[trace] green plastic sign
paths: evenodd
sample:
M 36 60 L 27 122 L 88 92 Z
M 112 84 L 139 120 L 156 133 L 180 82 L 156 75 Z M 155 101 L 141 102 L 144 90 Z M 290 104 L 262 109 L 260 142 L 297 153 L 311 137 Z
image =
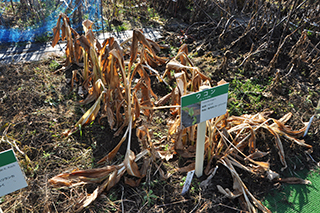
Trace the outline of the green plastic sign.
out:
M 12 149 L 1 152 L 0 153 L 0 197 L 20 189 L 28 186 L 23 173 L 22 172 L 16 158 Z
M 187 95 L 181 97 L 181 117 L 182 127 L 185 128 L 213 118 L 225 114 L 226 112 L 228 96 L 228 92 L 229 84 L 224 84 L 219 86 L 208 89 Z

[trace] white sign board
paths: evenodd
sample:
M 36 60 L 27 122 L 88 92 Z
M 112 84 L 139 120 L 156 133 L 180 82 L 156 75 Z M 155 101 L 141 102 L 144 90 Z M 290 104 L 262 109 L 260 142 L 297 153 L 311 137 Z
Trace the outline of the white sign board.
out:
M 0 153 L 0 197 L 20 189 L 28 186 L 24 176 L 21 170 L 14 153 L 12 149 L 1 152 Z
M 195 173 L 198 178 L 202 176 L 203 171 L 204 145 L 205 141 L 206 125 L 206 121 L 213 118 L 217 117 L 226 113 L 228 96 L 228 93 L 229 83 L 221 85 L 211 88 L 205 88 L 205 86 L 201 87 L 199 92 L 194 93 L 181 97 L 181 124 L 182 128 L 190 127 L 198 123 L 197 136 L 196 150 L 195 169 Z
M 226 112 L 228 96 L 228 92 L 229 84 L 225 84 L 218 86 L 198 92 L 187 95 L 181 97 L 181 108 L 182 106 L 181 115 L 181 120 L 183 128 L 185 128 L 205 121 L 219 116 L 225 114 Z

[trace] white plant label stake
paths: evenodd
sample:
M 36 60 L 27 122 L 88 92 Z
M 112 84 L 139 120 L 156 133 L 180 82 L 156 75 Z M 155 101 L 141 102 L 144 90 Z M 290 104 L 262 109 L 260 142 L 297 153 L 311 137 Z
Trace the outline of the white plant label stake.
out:
M 195 170 L 191 170 L 193 171 L 189 171 L 186 178 L 181 194 L 181 195 L 185 195 L 189 190 L 193 177 L 193 176 L 195 172 Z
M 228 96 L 228 92 L 229 84 L 225 84 L 212 88 L 204 86 L 200 87 L 200 91 L 181 97 L 181 121 L 182 129 L 193 125 L 198 124 L 197 133 L 196 157 L 195 168 L 195 173 L 197 177 L 201 177 L 203 172 L 204 145 L 205 141 L 206 125 L 206 121 L 213 118 L 217 117 L 226 113 Z
M 305 137 L 307 134 L 313 120 L 315 115 L 313 115 L 310 119 L 308 123 L 308 125 L 304 133 L 303 137 Z
M 24 174 L 23 174 L 12 149 L 1 152 L 0 153 L 0 197 L 20 189 L 28 186 L 27 182 L 26 182 Z

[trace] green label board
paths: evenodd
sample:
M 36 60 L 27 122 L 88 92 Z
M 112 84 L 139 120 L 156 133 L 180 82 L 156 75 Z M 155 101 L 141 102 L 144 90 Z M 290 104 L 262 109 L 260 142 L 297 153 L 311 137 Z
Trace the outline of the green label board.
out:
M 0 197 L 20 189 L 28 186 L 26 182 L 25 178 L 21 170 L 16 158 L 12 149 L 1 152 L 0 153 Z
M 181 97 L 181 117 L 182 127 L 185 128 L 213 118 L 222 115 L 226 113 L 227 104 L 228 96 L 228 92 L 229 84 L 224 84 L 219 86 L 208 89 L 187 95 Z

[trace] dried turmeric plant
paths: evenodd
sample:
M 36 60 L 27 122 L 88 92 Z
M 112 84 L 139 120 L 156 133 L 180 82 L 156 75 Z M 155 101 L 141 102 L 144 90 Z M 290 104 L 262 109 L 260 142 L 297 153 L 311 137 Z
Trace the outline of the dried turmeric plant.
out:
M 62 135 L 67 136 L 95 120 L 100 111 L 100 119 L 106 117 L 111 128 L 115 131 L 115 135 L 119 135 L 126 128 L 122 138 L 114 149 L 98 162 L 100 164 L 113 159 L 124 141 L 128 139 L 127 149 L 124 160 L 121 164 L 86 170 L 77 170 L 67 173 L 62 173 L 52 178 L 48 181 L 55 186 L 66 186 L 70 187 L 81 184 L 96 183 L 100 184 L 92 194 L 84 196 L 76 205 L 75 211 L 80 211 L 94 201 L 103 190 L 108 190 L 118 182 L 125 172 L 136 177 L 136 181 L 127 177 L 124 182 L 132 186 L 138 186 L 150 165 L 154 164 L 157 168 L 161 179 L 168 179 L 173 172 L 184 172 L 194 169 L 194 162 L 183 168 L 174 169 L 165 173 L 154 159 L 170 160 L 175 153 L 185 158 L 195 158 L 196 126 L 181 128 L 181 109 L 180 104 L 181 96 L 199 91 L 200 86 L 211 87 L 210 79 L 199 71 L 188 57 L 188 45 L 182 45 L 175 57 L 170 60 L 157 56 L 161 48 L 157 43 L 146 38 L 140 30 L 134 30 L 132 38 L 119 45 L 114 38 L 108 38 L 101 44 L 94 36 L 92 29 L 92 22 L 87 20 L 83 22 L 85 35 L 78 35 L 68 24 L 68 18 L 61 13 L 54 31 L 53 47 L 60 39 L 60 28 L 62 32 L 61 39 L 67 39 L 67 65 L 83 62 L 83 70 L 80 74 L 82 78 L 82 87 L 88 90 L 88 96 L 79 104 L 87 104 L 94 102 L 90 109 L 82 116 L 72 129 L 66 131 Z M 205 172 L 209 179 L 214 177 L 215 169 L 211 168 L 213 160 L 228 168 L 233 178 L 233 191 L 217 186 L 218 190 L 231 199 L 239 198 L 244 210 L 255 213 L 257 208 L 264 212 L 271 212 L 251 194 L 234 168 L 237 167 L 254 174 L 263 176 L 272 180 L 279 179 L 279 174 L 270 170 L 268 162 L 259 161 L 258 159 L 269 154 L 269 152 L 257 150 L 257 144 L 266 142 L 257 140 L 257 133 L 264 135 L 268 134 L 274 138 L 274 145 L 278 151 L 280 161 L 284 169 L 286 168 L 285 151 L 282 144 L 282 137 L 308 149 L 312 147 L 300 139 L 307 127 L 295 131 L 285 124 L 293 114 L 289 113 L 278 120 L 268 117 L 271 113 L 266 112 L 253 115 L 229 116 L 228 113 L 207 121 L 205 151 L 208 162 Z M 167 121 L 169 135 L 165 138 L 174 143 L 174 153 L 170 150 L 164 150 L 154 145 L 149 134 L 148 123 L 138 126 L 138 119 L 143 114 L 148 121 L 152 117 L 153 109 L 170 108 L 171 117 Z M 155 75 L 161 83 L 165 83 L 171 88 L 171 92 L 163 97 L 158 98 L 151 88 L 150 74 Z M 130 148 L 132 128 L 136 127 L 136 134 L 144 150 L 136 156 Z M 156 67 L 165 65 L 166 69 L 161 76 Z M 144 156 L 144 162 L 140 170 L 136 162 Z M 176 81 L 176 87 L 170 87 L 167 79 Z M 124 46 L 131 42 L 130 49 Z M 218 85 L 226 83 L 223 79 Z M 60 19 L 63 19 L 63 23 L 60 27 Z M 125 56 L 129 57 L 125 63 Z
M 312 147 L 299 138 L 302 137 L 309 123 L 305 123 L 305 127 L 299 130 L 293 130 L 285 124 L 291 117 L 293 113 L 288 113 L 278 120 L 267 117 L 273 112 L 266 112 L 253 115 L 247 115 L 227 117 L 227 114 L 211 120 L 207 122 L 207 126 L 208 136 L 206 146 L 208 151 L 207 154 L 209 163 L 204 173 L 209 174 L 214 170 L 211 167 L 212 160 L 215 159 L 220 163 L 228 168 L 233 178 L 234 182 L 233 188 L 234 193 L 217 185 L 219 191 L 232 199 L 238 197 L 246 207 L 246 210 L 250 212 L 257 212 L 251 202 L 259 209 L 263 212 L 270 212 L 267 208 L 262 205 L 248 190 L 240 178 L 234 167 L 234 166 L 256 175 L 260 175 L 262 177 L 266 177 L 270 180 L 280 180 L 279 174 L 271 170 L 268 162 L 257 161 L 270 153 L 258 150 L 257 146 L 266 141 L 257 140 L 257 135 L 261 134 L 266 138 L 271 136 L 274 137 L 274 145 L 278 150 L 279 158 L 284 170 L 287 166 L 285 158 L 285 151 L 282 144 L 282 138 L 287 139 L 297 144 L 306 148 L 312 149 Z M 294 180 L 306 184 L 305 180 Z M 270 136 L 265 135 L 269 132 Z M 288 179 L 288 183 L 295 183 L 289 181 Z
M 53 47 L 59 39 L 60 27 L 62 32 L 61 39 L 67 39 L 67 65 L 74 63 L 78 63 L 82 58 L 84 70 L 81 74 L 83 87 L 88 90 L 88 96 L 79 104 L 86 104 L 94 102 L 90 109 L 80 118 L 73 128 L 63 133 L 64 136 L 68 136 L 82 127 L 89 124 L 96 119 L 98 112 L 101 111 L 101 117 L 107 117 L 110 127 L 116 131 L 115 135 L 119 135 L 125 127 L 128 127 L 119 144 L 105 157 L 98 162 L 101 163 L 112 160 L 123 142 L 128 138 L 127 149 L 123 163 L 117 166 L 108 166 L 101 168 L 82 171 L 75 171 L 58 175 L 48 181 L 54 185 L 74 186 L 78 184 L 95 183 L 103 183 L 90 195 L 86 196 L 83 200 L 79 201 L 75 211 L 79 211 L 90 204 L 104 190 L 109 189 L 117 183 L 126 170 L 129 175 L 141 178 L 145 177 L 146 166 L 139 169 L 135 162 L 148 153 L 149 144 L 145 142 L 144 150 L 136 156 L 130 148 L 132 128 L 142 112 L 147 117 L 152 115 L 153 101 L 158 99 L 151 88 L 151 82 L 148 71 L 156 74 L 160 80 L 161 77 L 154 68 L 165 63 L 166 59 L 157 56 L 156 53 L 160 50 L 160 46 L 156 43 L 145 38 L 142 32 L 138 30 L 134 30 L 130 52 L 130 59 L 128 65 L 125 65 L 124 54 L 122 47 L 112 38 L 108 38 L 101 44 L 94 36 L 92 29 L 92 22 L 88 20 L 84 21 L 83 24 L 85 35 L 71 34 L 72 29 L 68 24 L 68 19 L 64 14 L 60 14 L 57 25 L 54 29 L 54 36 Z M 133 78 L 137 73 L 140 77 L 137 83 L 133 84 Z M 60 26 L 60 19 L 63 18 L 63 25 Z M 140 130 L 140 135 L 148 130 Z M 151 153 L 157 153 L 154 149 Z
M 66 40 L 67 42 L 65 53 L 66 53 L 66 61 L 65 66 L 68 67 L 72 64 L 78 64 L 80 60 L 81 56 L 81 52 L 80 43 L 76 39 L 80 36 L 79 35 L 70 25 L 70 21 L 68 17 L 64 14 L 62 12 L 59 16 L 56 26 L 53 29 L 53 36 L 52 47 L 54 47 L 58 42 L 60 38 L 62 41 Z M 61 34 L 60 36 L 60 32 L 61 30 Z M 62 24 L 61 22 L 62 19 Z
M 252 115 L 233 116 L 229 117 L 227 113 L 216 118 L 207 121 L 206 140 L 205 147 L 208 163 L 204 173 L 211 176 L 207 178 L 213 178 L 214 169 L 211 168 L 213 160 L 227 167 L 232 175 L 234 183 L 233 186 L 234 191 L 232 192 L 228 189 L 224 189 L 220 186 L 216 186 L 220 192 L 232 199 L 239 198 L 244 210 L 251 212 L 257 212 L 256 207 L 263 212 L 271 212 L 264 205 L 251 194 L 241 179 L 234 167 L 237 167 L 246 171 L 262 177 L 266 177 L 270 180 L 282 180 L 277 172 L 270 170 L 268 162 L 259 161 L 257 160 L 269 154 L 269 152 L 264 152 L 257 149 L 257 143 L 265 143 L 265 141 L 257 140 L 257 134 L 263 134 L 265 138 L 270 137 L 274 137 L 274 145 L 278 151 L 280 161 L 283 166 L 282 170 L 288 167 L 285 158 L 285 151 L 282 144 L 282 137 L 310 150 L 312 147 L 300 139 L 306 130 L 308 123 L 305 123 L 305 127 L 299 130 L 293 130 L 285 124 L 291 117 L 293 113 L 288 113 L 278 120 L 267 117 L 273 112 L 265 112 Z M 171 96 L 171 105 L 175 106 L 179 106 L 181 96 L 192 92 L 192 89 L 198 90 L 199 86 L 210 85 L 204 75 L 197 75 L 197 69 L 190 64 L 190 66 L 182 65 L 183 62 L 177 62 L 177 56 L 167 64 L 165 75 L 168 75 L 171 70 L 183 72 L 174 74 L 176 80 L 177 86 L 169 95 Z M 195 125 L 181 130 L 180 125 L 180 108 L 176 107 L 171 110 L 172 117 L 169 122 L 169 133 L 174 144 L 176 152 L 183 157 L 187 158 L 191 158 L 195 157 L 195 153 L 194 144 L 196 140 Z M 296 183 L 307 184 L 309 182 L 295 178 L 286 179 L 289 183 Z M 165 96 L 161 101 L 162 105 L 170 100 L 170 99 Z M 190 164 L 186 171 L 194 169 L 194 164 Z M 190 75 L 186 70 L 196 71 Z M 227 83 L 223 80 L 218 83 L 219 85 Z M 188 76 L 194 76 L 194 78 Z

